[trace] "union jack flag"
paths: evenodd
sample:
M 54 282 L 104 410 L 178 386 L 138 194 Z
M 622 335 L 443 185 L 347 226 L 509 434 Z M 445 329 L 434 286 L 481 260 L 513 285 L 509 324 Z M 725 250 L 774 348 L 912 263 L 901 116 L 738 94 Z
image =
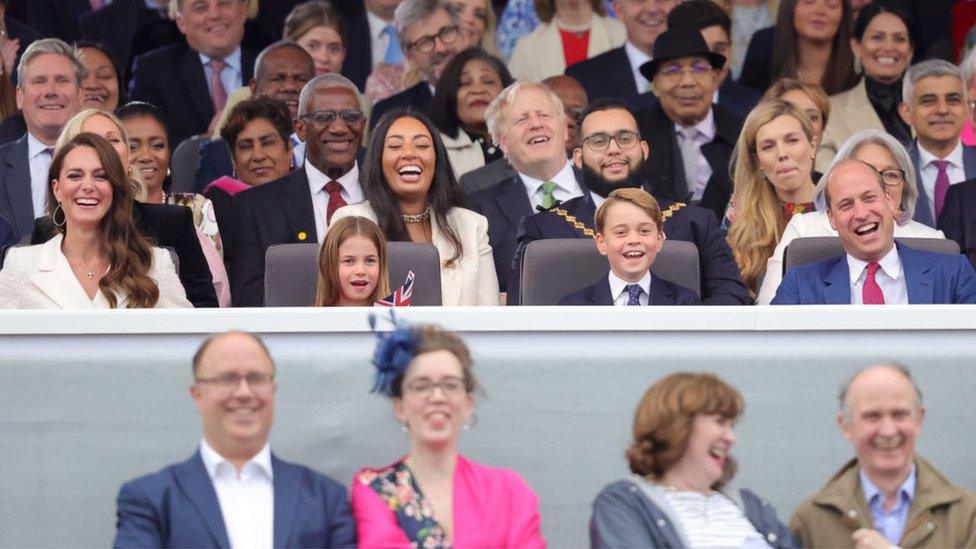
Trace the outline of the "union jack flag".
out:
M 385 306 L 390 307 L 407 306 L 411 306 L 412 288 L 415 276 L 412 271 L 408 271 L 406 279 L 403 285 L 395 290 L 392 294 L 380 300 L 375 302 L 375 306 Z

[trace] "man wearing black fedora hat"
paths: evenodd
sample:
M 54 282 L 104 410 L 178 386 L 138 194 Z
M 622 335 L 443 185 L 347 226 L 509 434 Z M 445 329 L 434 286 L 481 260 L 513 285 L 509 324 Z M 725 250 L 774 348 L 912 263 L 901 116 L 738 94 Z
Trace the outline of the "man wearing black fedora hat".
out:
M 718 72 L 724 65 L 726 57 L 710 51 L 698 28 L 676 27 L 660 35 L 655 42 L 653 59 L 640 67 L 641 73 L 652 82 L 652 90 L 659 103 L 638 113 L 640 128 L 651 149 L 651 156 L 646 165 L 648 181 L 654 196 L 695 203 L 713 211 L 720 220 L 732 194 L 732 182 L 729 175 L 729 160 L 741 128 L 740 120 L 712 101 L 717 85 Z

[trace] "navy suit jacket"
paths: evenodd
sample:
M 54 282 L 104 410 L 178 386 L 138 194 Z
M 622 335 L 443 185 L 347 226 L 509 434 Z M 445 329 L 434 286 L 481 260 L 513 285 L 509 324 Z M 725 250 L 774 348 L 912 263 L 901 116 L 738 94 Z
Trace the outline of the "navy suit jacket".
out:
M 648 305 L 699 305 L 700 301 L 694 292 L 660 277 L 652 276 L 651 280 L 649 300 Z M 604 275 L 598 282 L 582 290 L 566 295 L 560 300 L 559 305 L 614 305 L 609 282 L 608 276 Z
M 507 159 L 503 157 L 492 161 L 480 167 L 461 175 L 458 180 L 458 184 L 462 191 L 469 197 L 480 191 L 490 188 L 512 177 L 516 172 Z
M 930 227 L 936 227 L 938 221 L 932 217 L 933 197 L 928 196 L 922 182 L 919 147 L 917 140 L 911 143 L 909 147 L 909 155 L 915 168 L 918 193 L 915 211 L 913 219 Z M 963 144 L 963 161 L 966 180 L 976 178 L 976 147 Z M 956 185 L 950 185 L 950 189 Z
M 198 53 L 183 42 L 161 47 L 139 56 L 134 60 L 132 80 L 129 89 L 130 99 L 149 102 L 162 109 L 167 118 L 174 147 L 186 138 L 206 132 L 214 115 L 214 111 L 204 70 Z M 252 78 L 255 59 L 257 54 L 253 49 L 242 47 L 241 65 L 242 85 L 247 85 Z M 234 90 L 226 90 L 228 94 Z
M 117 500 L 117 531 L 113 546 L 117 548 L 144 547 L 230 547 L 229 541 L 216 493 L 199 452 L 188 460 L 127 483 L 121 487 Z M 354 547 L 356 543 L 356 526 L 352 518 L 344 487 L 333 480 L 306 467 L 281 461 L 272 454 L 273 489 L 274 493 L 273 547 Z
M 25 133 L 20 139 L 0 146 L 0 215 L 14 225 L 15 239 L 19 239 L 33 232 L 35 215 L 33 208 L 31 189 L 31 179 L 28 155 L 27 133 Z M 44 212 L 37 212 L 38 217 Z
M 13 227 L 6 219 L 0 216 L 0 268 L 2 268 L 3 260 L 6 248 L 12 245 L 16 242 Z
M 428 114 L 432 102 L 433 96 L 426 81 L 422 81 L 412 87 L 392 96 L 378 102 L 374 106 L 371 114 L 370 127 L 372 130 L 385 113 L 400 108 L 408 108 Z
M 511 268 L 516 249 L 518 227 L 523 218 L 533 213 L 530 201 L 521 177 L 516 173 L 501 183 L 471 195 L 468 199 L 472 209 L 488 218 L 488 235 L 494 258 L 496 273 L 503 273 L 498 279 L 501 292 L 507 291 L 507 280 L 504 276 Z
M 906 282 L 909 304 L 920 304 L 976 303 L 976 273 L 970 263 L 961 255 L 930 252 L 913 249 L 896 241 L 898 252 Z M 850 277 L 846 254 L 836 257 L 789 269 L 771 304 L 795 305 L 800 304 L 851 304 Z
M 974 266 L 976 266 L 976 178 L 950 186 L 946 196 L 945 206 L 939 219 L 938 229 L 942 230 L 946 237 L 957 242 L 960 248 Z
M 79 18 L 85 13 L 91 11 L 91 4 L 89 0 L 30 0 L 27 4 L 27 23 L 35 29 L 41 36 L 59 38 L 69 43 L 75 42 L 79 37 Z M 23 48 L 28 44 L 22 44 Z
M 650 191 L 658 200 L 665 198 L 675 201 L 685 201 L 688 195 L 680 149 L 674 125 L 660 106 L 638 112 L 637 117 L 641 133 L 651 149 L 651 155 L 646 163 L 647 179 L 650 185 Z M 712 141 L 701 146 L 701 151 L 713 171 L 698 206 L 712 210 L 717 220 L 722 218 L 730 200 L 733 186 L 729 172 L 730 158 L 741 129 L 741 121 L 720 106 L 712 105 L 717 133 Z
M 775 34 L 775 27 L 766 27 L 755 32 L 752 37 L 747 50 L 739 80 L 739 84 L 762 93 L 770 86 L 771 74 L 771 64 Z
M 366 81 L 372 70 L 372 44 L 366 12 L 360 11 L 345 18 L 345 23 L 344 27 L 347 50 L 350 54 L 345 57 L 341 71 L 343 75 L 350 79 L 361 91 L 365 90 Z
M 663 228 L 668 239 L 692 242 L 698 248 L 702 283 L 702 303 L 706 305 L 749 305 L 752 301 L 748 291 L 742 281 L 739 269 L 716 219 L 708 210 L 689 205 L 681 208 L 665 220 Z M 522 252 L 529 242 L 547 238 L 590 238 L 580 229 L 576 228 L 554 212 L 550 211 L 537 213 L 523 218 L 518 230 L 516 254 L 510 269 L 511 274 L 508 285 L 509 303 L 517 302 L 518 268 Z M 588 192 L 584 195 L 564 202 L 559 206 L 591 229 L 596 210 L 595 203 Z M 658 201 L 662 210 L 667 210 L 674 202 L 660 197 Z
M 303 165 L 282 179 L 236 193 L 233 202 L 235 225 L 234 247 L 229 262 L 229 271 L 234 307 L 262 307 L 264 303 L 265 252 L 270 245 L 284 243 L 317 242 L 317 233 L 308 179 Z
M 590 102 L 607 97 L 626 100 L 647 90 L 637 90 L 629 59 L 623 46 L 621 46 L 584 61 L 575 64 L 566 69 L 565 74 L 574 77 L 583 87 L 586 92 Z

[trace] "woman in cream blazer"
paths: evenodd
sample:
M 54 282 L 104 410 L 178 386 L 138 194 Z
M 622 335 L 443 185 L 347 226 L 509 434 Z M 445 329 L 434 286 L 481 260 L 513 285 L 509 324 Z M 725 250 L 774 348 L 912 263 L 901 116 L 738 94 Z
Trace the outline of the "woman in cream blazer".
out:
M 591 12 L 588 22 L 581 25 L 571 25 L 565 22 L 566 15 L 560 16 L 564 8 L 562 4 L 553 0 L 547 0 L 541 4 L 555 4 L 554 8 L 547 10 L 539 10 L 539 16 L 542 21 L 531 33 L 518 40 L 509 64 L 509 69 L 514 79 L 526 79 L 538 82 L 548 77 L 563 74 L 567 66 L 560 29 L 572 32 L 588 31 L 587 59 L 623 45 L 626 40 L 626 29 L 621 22 L 604 14 L 602 0 L 578 0 L 580 9 L 585 10 L 589 7 Z
M 499 288 L 487 232 L 488 224 L 485 217 L 463 207 L 463 200 L 438 131 L 427 115 L 405 110 L 395 110 L 384 115 L 373 130 L 362 170 L 362 185 L 367 201 L 342 207 L 332 215 L 330 223 L 347 216 L 362 216 L 375 221 L 389 241 L 431 242 L 438 251 L 441 265 L 442 305 L 499 305 Z

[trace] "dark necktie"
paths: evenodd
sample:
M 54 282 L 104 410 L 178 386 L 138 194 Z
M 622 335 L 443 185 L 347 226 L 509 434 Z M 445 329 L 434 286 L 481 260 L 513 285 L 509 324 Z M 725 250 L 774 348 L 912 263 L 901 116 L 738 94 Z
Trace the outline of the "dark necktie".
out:
M 327 209 L 327 224 L 331 224 L 331 219 L 335 211 L 347 204 L 341 195 L 343 188 L 341 184 L 336 181 L 330 181 L 323 187 L 329 197 Z
M 876 274 L 880 267 L 879 263 L 875 262 L 870 262 L 867 267 L 867 272 L 862 289 L 862 300 L 863 304 L 885 304 L 883 292 L 876 279 Z
M 643 291 L 639 284 L 630 284 L 625 287 L 628 293 L 628 299 L 627 306 L 638 306 L 641 304 L 639 299 Z
M 948 162 L 944 160 L 934 160 L 933 162 L 936 166 L 938 170 L 937 176 L 935 181 L 934 194 L 934 207 L 935 219 L 937 222 L 945 204 L 945 199 L 950 183 L 947 171 Z

